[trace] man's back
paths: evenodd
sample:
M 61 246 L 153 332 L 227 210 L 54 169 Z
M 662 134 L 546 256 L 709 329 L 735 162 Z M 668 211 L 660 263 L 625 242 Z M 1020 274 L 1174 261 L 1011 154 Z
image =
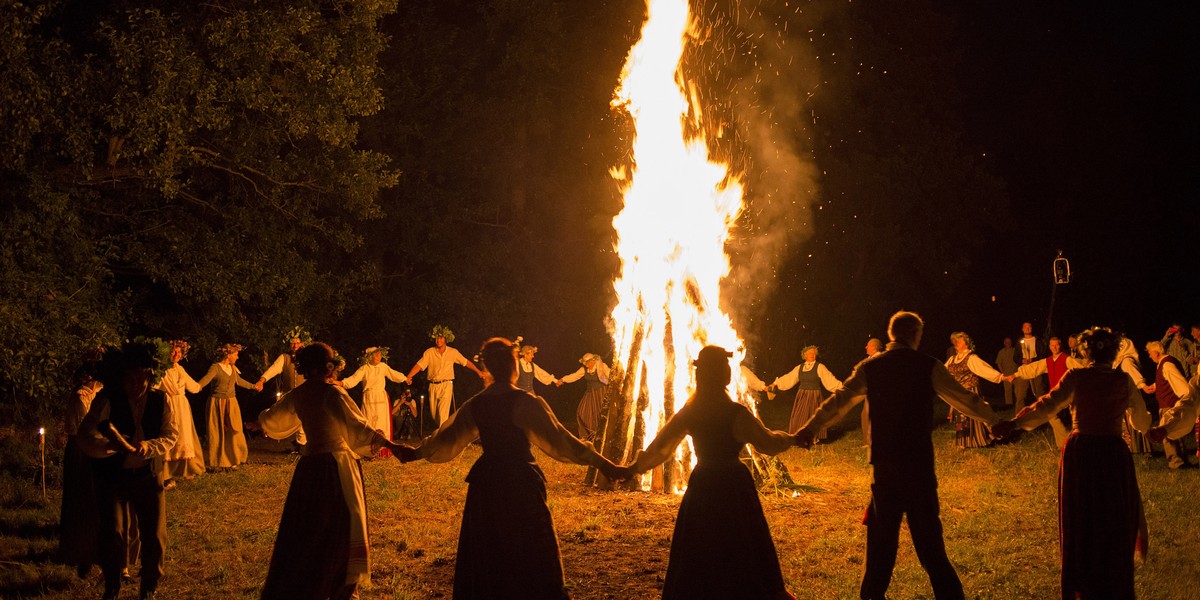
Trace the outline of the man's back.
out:
M 904 345 L 892 345 L 887 351 L 860 364 L 867 378 L 867 400 L 871 425 L 871 463 L 877 467 L 918 468 L 932 469 L 934 456 L 931 435 L 933 423 L 933 401 L 935 397 L 931 374 L 938 362 L 933 358 Z

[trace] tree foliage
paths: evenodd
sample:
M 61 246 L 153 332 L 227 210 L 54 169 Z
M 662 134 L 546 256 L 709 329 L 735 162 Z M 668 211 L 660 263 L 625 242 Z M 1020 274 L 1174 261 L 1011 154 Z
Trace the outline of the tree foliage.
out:
M 377 193 L 397 180 L 386 155 L 358 146 L 360 121 L 382 108 L 377 56 L 386 44 L 377 23 L 394 9 L 394 1 L 286 1 L 181 3 L 61 1 L 38 3 L 6 2 L 0 20 L 0 91 L 4 94 L 0 168 L 4 196 L 0 304 L 5 317 L 0 336 L 5 396 L 18 402 L 59 390 L 66 384 L 62 369 L 82 349 L 140 332 L 188 337 L 208 347 L 219 339 L 273 346 L 282 330 L 301 320 L 316 329 L 331 324 L 341 308 L 339 289 L 370 269 L 349 258 L 362 241 L 356 226 L 381 215 Z

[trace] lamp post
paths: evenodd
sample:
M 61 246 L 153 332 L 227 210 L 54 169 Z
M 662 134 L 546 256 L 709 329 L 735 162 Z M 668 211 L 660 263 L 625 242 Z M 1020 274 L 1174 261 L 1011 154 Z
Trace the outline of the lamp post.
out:
M 1061 249 L 1057 251 L 1057 257 L 1053 260 L 1052 267 L 1053 284 L 1049 310 L 1047 317 L 1046 331 L 1043 337 L 1048 339 L 1052 334 L 1052 322 L 1057 290 L 1059 286 L 1069 283 L 1071 278 L 1069 261 L 1065 258 Z

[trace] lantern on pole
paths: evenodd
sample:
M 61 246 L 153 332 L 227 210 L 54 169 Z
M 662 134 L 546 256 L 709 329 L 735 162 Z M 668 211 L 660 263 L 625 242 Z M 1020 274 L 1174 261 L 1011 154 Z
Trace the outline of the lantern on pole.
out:
M 1068 284 L 1070 280 L 1070 268 L 1069 261 L 1063 255 L 1063 251 L 1059 249 L 1057 257 L 1053 262 L 1053 271 L 1054 281 L 1056 285 Z

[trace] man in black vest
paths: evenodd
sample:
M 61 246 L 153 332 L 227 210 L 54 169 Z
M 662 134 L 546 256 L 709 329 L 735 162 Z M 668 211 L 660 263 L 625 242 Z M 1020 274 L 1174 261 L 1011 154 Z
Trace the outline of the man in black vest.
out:
M 117 598 L 120 590 L 122 561 L 128 541 L 123 534 L 130 514 L 136 515 L 141 544 L 141 598 L 153 598 L 157 584 L 163 573 L 166 527 L 164 492 L 158 469 L 152 468 L 151 459 L 160 458 L 175 444 L 178 434 L 173 413 L 162 392 L 151 389 L 169 363 L 169 346 L 160 340 L 138 338 L 119 349 L 110 350 L 105 357 L 105 385 L 92 404 L 79 429 L 80 445 L 93 458 L 99 514 L 98 555 L 105 582 L 104 599 Z
M 891 340 L 885 352 L 866 358 L 796 434 L 797 445 L 810 447 L 820 429 L 834 424 L 854 406 L 866 400 L 870 419 L 869 461 L 874 468 L 870 503 L 866 512 L 867 554 L 860 596 L 864 599 L 884 599 L 896 560 L 901 520 L 907 515 L 910 532 L 919 559 L 930 577 L 936 599 L 963 599 L 962 584 L 947 556 L 942 533 L 931 433 L 934 425 L 933 401 L 937 396 L 966 415 L 991 425 L 1001 420 L 981 397 L 961 387 L 940 361 L 917 351 L 924 325 L 918 314 L 900 311 L 891 317 L 888 333 Z

